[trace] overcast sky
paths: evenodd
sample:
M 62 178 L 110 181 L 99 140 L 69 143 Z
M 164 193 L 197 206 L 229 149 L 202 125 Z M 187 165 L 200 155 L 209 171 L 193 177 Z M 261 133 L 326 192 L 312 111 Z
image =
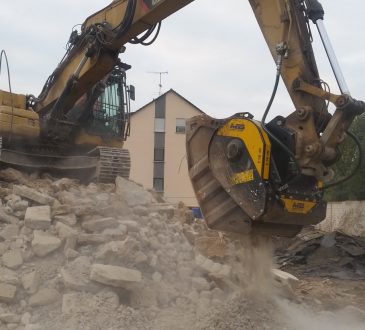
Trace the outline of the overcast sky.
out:
M 260 119 L 271 94 L 275 75 L 275 66 L 255 19 L 248 0 L 197 0 L 168 18 L 163 22 L 160 36 L 153 45 L 146 47 L 138 45 L 128 45 L 122 60 L 132 65 L 128 78 L 129 83 L 135 85 L 137 99 L 132 106 L 132 110 L 136 110 L 158 96 L 159 75 L 148 72 L 168 71 L 168 75 L 162 75 L 163 92 L 172 88 L 209 115 L 220 118 L 228 117 L 237 112 L 248 111 Z M 64 0 L 60 1 L 38 0 L 2 0 L 0 15 L 0 49 L 6 50 L 10 66 L 12 88 L 14 92 L 38 95 L 47 77 L 55 68 L 65 52 L 65 46 L 73 26 L 83 22 L 87 16 L 108 4 L 110 0 Z M 353 97 L 365 100 L 365 0 L 320 0 L 325 9 L 325 23 L 351 93 Z M 313 28 L 315 43 L 315 53 L 321 77 L 330 84 L 333 92 L 339 92 L 319 41 L 316 29 Z M 271 116 L 290 113 L 293 109 L 289 96 L 282 84 L 275 102 Z M 8 91 L 6 72 L 3 67 L 0 79 L 0 88 Z

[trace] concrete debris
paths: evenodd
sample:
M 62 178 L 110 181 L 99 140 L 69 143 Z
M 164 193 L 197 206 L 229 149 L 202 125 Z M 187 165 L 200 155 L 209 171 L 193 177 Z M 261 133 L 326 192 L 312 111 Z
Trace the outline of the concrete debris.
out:
M 54 221 L 63 223 L 64 224 L 70 226 L 75 226 L 77 223 L 77 219 L 75 214 L 71 213 L 70 214 L 54 215 L 53 217 Z
M 110 285 L 115 287 L 130 288 L 130 284 L 137 283 L 141 282 L 142 278 L 142 275 L 140 271 L 132 269 L 128 269 L 123 267 L 108 265 L 98 264 L 94 264 L 91 266 L 90 279 L 99 283 Z
M 24 274 L 21 279 L 22 285 L 25 291 L 26 290 L 29 294 L 33 294 L 37 292 L 40 282 L 40 276 L 39 271 L 35 270 L 34 271 L 27 273 Z
M 17 195 L 32 201 L 38 204 L 45 205 L 52 205 L 54 202 L 54 198 L 46 194 L 40 192 L 35 189 L 30 188 L 26 186 L 18 185 L 14 185 L 13 188 L 13 194 Z
M 326 233 L 313 228 L 308 228 L 291 240 L 284 246 L 277 249 L 276 253 L 277 263 L 282 267 L 294 265 L 305 267 L 307 274 L 326 276 L 343 279 L 355 279 L 353 280 L 365 279 L 365 238 L 350 236 L 337 231 L 330 233 Z
M 50 177 L 29 176 L 16 171 L 0 172 L 0 177 L 7 178 L 8 183 L 0 192 L 0 330 L 13 328 L 17 330 L 45 329 L 50 330 L 73 329 L 209 329 L 288 329 L 275 321 L 278 310 L 268 297 L 257 303 L 250 287 L 250 296 L 246 295 L 251 284 L 257 282 L 256 276 L 274 278 L 283 286 L 289 285 L 296 291 L 296 278 L 277 270 L 270 272 L 271 267 L 254 267 L 262 261 L 255 257 L 250 261 L 231 253 L 229 238 L 208 230 L 201 220 L 194 220 L 191 210 L 182 204 L 174 205 L 167 203 L 157 193 L 148 191 L 136 183 L 118 177 L 115 184 L 95 184 L 83 185 L 72 179 L 54 179 Z M 335 247 L 340 246 L 347 256 L 354 259 L 362 255 L 361 245 L 353 243 L 339 242 L 337 235 Z M 296 254 L 302 246 L 302 242 L 288 251 Z M 322 248 L 328 248 L 333 242 L 329 239 L 322 243 Z M 316 247 L 320 245 L 321 236 L 316 236 Z M 239 260 L 241 268 L 236 265 L 231 259 Z M 264 285 L 260 292 L 269 292 Z M 307 244 L 314 245 L 309 238 Z
M 109 217 L 107 218 L 97 219 L 86 221 L 82 223 L 82 228 L 88 232 L 99 232 L 109 228 L 114 228 L 118 227 L 119 223 L 115 218 Z
M 0 302 L 10 303 L 10 302 L 14 301 L 17 289 L 17 287 L 16 286 L 4 283 L 0 283 Z
M 5 323 L 19 323 L 20 321 L 20 316 L 15 314 L 10 313 L 6 313 L 4 314 L 0 314 L 0 321 L 1 321 Z
M 17 272 L 4 267 L 0 267 L 0 282 L 4 282 L 5 283 L 14 285 L 18 285 L 19 281 L 18 275 Z
M 10 223 L 15 224 L 19 222 L 19 219 L 16 217 L 7 213 L 5 208 L 0 206 L 0 222 Z
M 211 276 L 218 278 L 227 278 L 230 276 L 231 272 L 231 268 L 227 265 L 223 265 L 219 263 L 214 262 L 211 260 L 201 255 L 196 255 L 195 260 L 196 265 Z
M 58 236 L 61 240 L 64 240 L 71 237 L 76 237 L 78 233 L 79 232 L 75 229 L 61 222 L 57 222 L 55 226 Z
M 35 206 L 33 207 L 28 207 L 26 211 L 24 221 L 25 219 L 25 225 L 30 228 L 33 229 L 46 229 L 50 227 L 51 223 L 51 210 L 50 206 Z
M 19 231 L 20 228 L 18 224 L 8 224 L 10 225 L 6 225 L 0 232 L 0 238 L 2 238 L 4 240 L 14 240 L 12 239 L 17 238 Z
M 40 306 L 45 306 L 53 303 L 59 300 L 60 299 L 60 295 L 58 291 L 52 288 L 45 288 L 41 289 L 36 293 L 29 297 L 29 305 L 33 307 Z
M 43 257 L 56 250 L 61 246 L 61 240 L 57 237 L 39 230 L 35 230 L 34 233 L 34 237 L 31 243 L 32 250 L 36 256 L 41 257 Z
M 64 285 L 67 289 L 76 290 L 74 291 L 94 292 L 94 293 L 98 292 L 99 288 L 96 284 L 89 279 L 89 276 L 91 267 L 91 263 L 89 258 L 85 256 L 80 256 L 62 268 L 60 272 L 63 280 Z
M 116 177 L 116 194 L 119 195 L 128 206 L 129 207 L 133 207 L 141 205 L 145 206 L 150 204 L 154 202 L 152 195 L 143 188 L 143 187 L 121 177 Z
M 15 269 L 20 267 L 23 263 L 23 261 L 22 252 L 18 249 L 14 249 L 16 250 L 11 250 L 4 253 L 2 257 L 2 261 L 3 265 L 11 269 Z
M 286 272 L 282 271 L 278 269 L 272 269 L 272 272 L 276 281 L 283 285 L 288 285 L 293 289 L 297 288 L 298 287 L 299 279 L 293 275 Z

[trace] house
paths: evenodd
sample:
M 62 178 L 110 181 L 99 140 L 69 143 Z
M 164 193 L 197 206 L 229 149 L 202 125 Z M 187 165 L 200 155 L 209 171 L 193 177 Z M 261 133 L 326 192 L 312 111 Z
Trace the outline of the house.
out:
M 198 206 L 188 173 L 185 142 L 185 129 L 186 119 L 204 113 L 182 96 L 172 89 L 171 89 L 138 110 L 131 114 L 130 135 L 125 144 L 125 148 L 129 149 L 131 156 L 131 166 L 130 179 L 141 184 L 146 188 L 153 188 L 158 192 L 162 193 L 166 200 L 173 203 L 184 202 L 187 206 L 194 207 Z

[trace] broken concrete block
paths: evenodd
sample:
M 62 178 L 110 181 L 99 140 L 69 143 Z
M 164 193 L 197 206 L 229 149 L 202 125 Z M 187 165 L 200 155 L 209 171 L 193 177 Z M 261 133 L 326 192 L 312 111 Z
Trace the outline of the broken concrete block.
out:
M 95 232 L 102 231 L 108 228 L 115 228 L 119 226 L 119 222 L 114 218 L 110 217 L 106 218 L 98 219 L 86 221 L 82 223 L 82 228 L 87 231 L 90 232 Z
M 65 224 L 66 225 L 71 226 L 75 226 L 77 223 L 77 219 L 75 214 L 71 213 L 70 214 L 56 215 L 54 217 L 54 221 L 60 222 Z
M 35 229 L 34 233 L 34 237 L 31 243 L 32 249 L 35 255 L 39 257 L 43 257 L 52 252 L 58 249 L 61 245 L 61 241 L 59 238 L 41 231 Z
M 41 289 L 36 293 L 32 295 L 29 299 L 29 305 L 33 307 L 36 306 L 43 306 L 48 305 L 55 302 L 60 299 L 60 295 L 58 291 L 52 288 L 44 288 L 42 289 Z
M 104 230 L 103 230 L 102 234 L 112 240 L 123 240 L 126 238 L 128 231 L 127 226 L 121 224 L 116 228 L 108 228 Z
M 19 233 L 19 225 L 17 224 L 7 224 L 0 232 L 0 237 L 4 239 L 5 240 L 11 240 L 17 237 Z
M 8 284 L 17 285 L 19 282 L 18 276 L 16 272 L 7 268 L 3 267 L 0 267 L 0 281 Z
M 79 292 L 75 293 L 68 293 L 63 295 L 62 302 L 62 315 L 75 315 L 86 314 L 91 315 L 94 313 L 95 315 L 101 312 L 100 308 L 105 308 L 109 311 L 116 310 L 119 306 L 119 299 L 116 293 L 104 290 L 95 295 L 88 293 Z
M 193 277 L 192 280 L 192 284 L 193 288 L 200 292 L 201 291 L 205 291 L 210 290 L 210 285 L 208 281 L 204 278 L 202 277 Z
M 153 199 L 152 195 L 148 192 L 141 186 L 133 182 L 128 180 L 121 177 L 117 177 L 115 182 L 116 186 L 116 194 L 120 196 L 126 202 L 129 207 L 134 207 L 138 205 L 148 205 L 152 203 Z
M 133 213 L 134 213 L 139 216 L 147 216 L 150 212 L 146 206 L 140 205 L 138 205 L 133 208 Z
M 58 180 L 53 182 L 51 186 L 55 192 L 61 191 L 64 190 L 69 190 L 71 187 L 75 187 L 79 184 L 78 180 L 67 178 L 62 178 Z
M 117 266 L 106 265 L 100 264 L 93 264 L 91 268 L 90 279 L 100 283 L 117 287 L 130 288 L 129 284 L 141 282 L 142 278 L 142 275 L 140 271 L 126 268 Z
M 4 322 L 5 323 L 19 323 L 20 321 L 20 316 L 16 314 L 10 313 L 4 313 L 0 314 L 0 321 Z
M 77 244 L 82 245 L 93 245 L 105 243 L 108 239 L 108 237 L 101 234 L 84 234 L 82 233 L 78 235 L 77 240 Z
M 46 194 L 40 192 L 32 188 L 22 185 L 14 185 L 13 188 L 13 194 L 26 198 L 35 202 L 42 205 L 52 205 L 55 199 L 52 197 Z
M 78 233 L 77 230 L 61 222 L 57 222 L 55 226 L 56 229 L 59 237 L 62 240 L 72 237 L 76 237 Z
M 197 266 L 208 273 L 208 274 L 217 278 L 222 278 L 229 277 L 229 276 L 231 272 L 231 267 L 227 265 L 223 265 L 218 263 L 216 263 L 209 259 L 201 255 L 197 255 L 195 258 L 195 262 Z
M 299 286 L 299 279 L 293 275 L 289 273 L 282 271 L 278 269 L 272 269 L 271 271 L 273 275 L 275 280 L 279 285 L 284 288 L 289 289 L 290 293 Z
M 91 294 L 87 294 L 83 293 L 79 292 L 81 293 L 67 293 L 63 295 L 62 300 L 62 314 L 65 315 L 76 315 L 80 313 L 90 313 L 90 312 L 92 308 L 92 301 L 93 297 Z
M 20 320 L 23 325 L 25 325 L 30 324 L 31 320 L 31 316 L 32 317 L 30 313 L 28 312 L 26 312 L 22 314 L 21 319 L 22 320 Z
M 134 239 L 128 238 L 123 241 L 112 241 L 103 245 L 99 247 L 95 255 L 96 260 L 103 260 L 103 262 L 111 264 L 117 264 L 124 261 L 124 262 L 129 261 L 133 261 L 135 255 L 138 250 L 138 243 Z
M 30 228 L 33 229 L 46 229 L 50 227 L 51 223 L 51 210 L 50 206 L 37 206 L 33 207 L 28 207 L 26 211 L 25 218 L 25 225 Z
M 14 249 L 16 250 L 11 250 L 4 253 L 2 257 L 2 261 L 3 265 L 9 268 L 14 269 L 18 268 L 19 267 L 23 264 L 23 259 L 21 251 L 18 249 Z
M 19 219 L 17 217 L 10 215 L 9 214 L 5 212 L 5 208 L 4 207 L 0 207 L 0 222 L 10 223 L 15 224 L 19 222 Z
M 20 200 L 15 202 L 14 202 L 11 207 L 12 207 L 13 211 L 15 212 L 20 211 L 25 211 L 29 206 L 29 202 L 25 200 Z
M 4 283 L 0 283 L 0 302 L 3 302 L 7 303 L 12 302 L 15 298 L 17 288 L 13 285 Z
M 98 291 L 99 287 L 89 279 L 91 264 L 89 258 L 85 256 L 82 256 L 77 258 L 71 262 L 61 269 L 61 274 L 65 287 L 72 290 L 90 292 L 95 293 Z
M 33 294 L 37 292 L 40 282 L 40 276 L 39 272 L 35 270 L 29 273 L 23 275 L 21 279 L 23 287 L 29 294 Z

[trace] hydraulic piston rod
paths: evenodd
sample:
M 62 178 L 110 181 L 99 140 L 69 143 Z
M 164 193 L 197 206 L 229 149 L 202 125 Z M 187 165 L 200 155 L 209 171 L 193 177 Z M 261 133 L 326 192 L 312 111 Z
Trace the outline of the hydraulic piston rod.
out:
M 326 30 L 324 25 L 323 20 L 319 19 L 316 21 L 316 25 L 319 33 L 326 52 L 333 71 L 339 87 L 342 94 L 345 94 L 350 95 L 349 89 L 347 85 L 341 69 L 334 51 Z
M 308 16 L 313 22 L 317 27 L 319 33 L 328 58 L 340 90 L 342 94 L 350 95 L 349 89 L 347 85 L 333 48 L 325 27 L 323 21 L 324 15 L 324 11 L 322 5 L 316 0 L 306 0 Z

